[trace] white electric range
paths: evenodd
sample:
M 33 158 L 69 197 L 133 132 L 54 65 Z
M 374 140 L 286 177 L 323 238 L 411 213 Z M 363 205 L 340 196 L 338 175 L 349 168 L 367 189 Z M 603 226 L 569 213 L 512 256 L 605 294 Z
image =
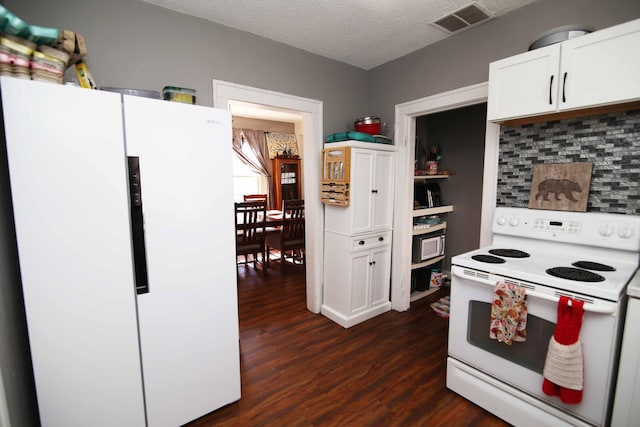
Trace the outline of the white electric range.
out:
M 447 386 L 458 393 L 511 423 L 519 425 L 605 425 L 609 420 L 626 300 L 626 288 L 638 267 L 640 248 L 640 217 L 614 214 L 535 210 L 497 207 L 493 218 L 493 245 L 452 257 L 452 273 Z M 584 388 L 582 401 L 578 404 L 565 404 L 557 397 L 542 393 L 543 369 L 549 340 L 556 329 L 558 302 L 561 295 L 585 301 L 581 337 L 584 355 Z M 512 283 L 526 288 L 528 315 L 526 342 L 509 345 L 489 339 L 489 319 L 494 287 L 499 282 Z

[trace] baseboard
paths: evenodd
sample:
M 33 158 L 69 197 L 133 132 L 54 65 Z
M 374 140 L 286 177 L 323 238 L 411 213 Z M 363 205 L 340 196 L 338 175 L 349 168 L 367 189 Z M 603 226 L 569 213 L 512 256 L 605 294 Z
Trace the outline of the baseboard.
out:
M 345 328 L 348 328 L 362 322 L 391 310 L 391 305 L 390 301 L 385 303 L 368 309 L 351 316 L 345 316 L 342 314 L 325 305 L 321 305 L 321 313 L 327 317 Z

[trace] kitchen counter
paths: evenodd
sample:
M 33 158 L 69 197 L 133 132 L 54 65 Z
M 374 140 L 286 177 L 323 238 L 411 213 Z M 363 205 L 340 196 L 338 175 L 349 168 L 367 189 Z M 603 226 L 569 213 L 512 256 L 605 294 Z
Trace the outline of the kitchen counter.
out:
M 638 335 L 637 326 L 640 322 L 640 270 L 637 270 L 627 289 L 627 293 L 630 297 L 628 302 L 625 326 L 623 337 L 618 375 L 618 379 L 611 423 L 612 426 L 628 427 L 637 426 L 640 421 L 640 405 L 635 404 L 640 398 L 640 341 Z
M 640 269 L 638 269 L 635 274 L 628 286 L 627 291 L 627 295 L 631 297 L 640 298 Z

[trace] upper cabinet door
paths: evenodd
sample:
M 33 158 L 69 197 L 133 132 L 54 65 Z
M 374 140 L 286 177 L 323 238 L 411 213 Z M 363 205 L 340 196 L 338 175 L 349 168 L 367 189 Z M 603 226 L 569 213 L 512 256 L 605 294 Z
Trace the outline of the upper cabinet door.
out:
M 395 148 L 381 144 L 364 143 L 356 141 L 347 141 L 343 144 L 339 143 L 331 144 L 335 147 L 350 146 L 350 153 L 348 166 L 349 174 L 348 190 L 350 199 L 349 206 L 325 205 L 325 230 L 340 234 L 349 235 L 391 230 L 393 218 L 394 182 L 396 155 Z
M 372 231 L 388 230 L 392 227 L 393 215 L 393 192 L 395 161 L 395 153 L 391 152 L 376 152 L 374 167 L 372 194 L 373 209 L 372 212 Z
M 490 63 L 489 76 L 488 111 L 486 116 L 490 122 L 554 112 L 557 104 L 558 80 L 560 53 L 560 45 L 553 45 Z
M 598 106 L 616 103 L 628 102 L 640 99 L 640 57 L 638 53 L 640 48 L 640 19 L 632 21 L 562 43 L 561 78 L 565 84 L 560 90 L 559 109 L 563 110 L 576 109 L 586 106 Z
M 393 212 L 393 182 L 395 162 L 395 152 L 360 149 L 354 149 L 351 156 L 352 168 L 352 196 L 353 228 L 349 231 L 354 234 L 368 232 L 386 230 L 391 229 Z
M 352 199 L 351 208 L 353 224 L 350 233 L 354 234 L 371 231 L 372 227 L 373 209 L 373 182 L 375 174 L 374 165 L 374 161 L 375 151 L 369 150 L 353 149 L 351 156 L 351 193 Z

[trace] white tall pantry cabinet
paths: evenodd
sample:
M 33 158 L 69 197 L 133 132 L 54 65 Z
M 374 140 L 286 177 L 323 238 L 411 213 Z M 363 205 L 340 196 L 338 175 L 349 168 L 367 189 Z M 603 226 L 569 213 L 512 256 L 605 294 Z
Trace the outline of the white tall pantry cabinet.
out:
M 321 313 L 346 328 L 390 310 L 390 266 L 391 256 L 394 176 L 396 158 L 394 146 L 380 144 L 347 141 L 337 143 L 325 144 L 325 148 L 350 147 L 349 207 L 326 205 L 325 218 L 324 291 Z
M 40 419 L 43 426 L 179 426 L 240 398 L 240 381 L 233 208 L 229 112 L 215 109 L 4 77 L 0 81 L 11 196 L 14 217 L 22 284 Z M 140 226 L 146 252 L 141 259 L 137 250 L 136 224 Z M 143 214 L 138 224 L 133 211 Z M 136 159 L 137 168 L 130 169 L 131 159 Z

